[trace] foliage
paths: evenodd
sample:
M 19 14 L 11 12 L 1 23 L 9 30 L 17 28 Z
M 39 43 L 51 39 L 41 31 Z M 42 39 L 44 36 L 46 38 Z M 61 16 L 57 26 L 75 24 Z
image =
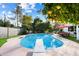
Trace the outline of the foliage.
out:
M 0 26 L 3 26 L 4 24 L 2 20 L 0 20 Z
M 69 4 L 63 3 L 44 3 L 44 5 L 43 3 L 44 7 L 42 11 L 42 12 L 44 15 L 48 15 L 48 18 L 51 22 L 52 21 L 54 20 L 59 23 L 59 22 L 62 23 L 71 23 L 78 24 L 79 22 L 79 15 L 78 17 L 79 13 L 79 10 L 78 12 L 79 8 L 79 6 L 78 8 L 79 4 L 77 3 L 72 3 L 74 4 L 70 3 Z M 51 19 L 52 20 L 50 20 L 50 19 Z
M 20 28 L 19 36 L 20 35 L 28 34 L 27 33 L 27 27 L 26 26 L 22 26 L 22 28 Z
M 42 19 L 41 21 L 38 17 L 36 18 L 35 18 L 33 23 L 32 24 L 32 28 L 34 34 L 37 30 L 38 25 L 42 23 Z
M 76 40 L 76 37 L 70 35 L 66 37 L 64 37 L 75 42 L 79 43 L 79 40 Z
M 30 16 L 23 15 L 22 24 L 22 26 L 26 27 L 28 31 L 29 29 L 30 31 L 32 21 L 32 17 Z
M 0 47 L 5 43 L 7 42 L 7 39 L 17 37 L 19 36 L 17 35 L 13 36 L 8 37 L 10 38 L 0 38 Z
M 4 23 L 4 27 L 9 27 L 11 25 L 9 21 L 5 21 Z
M 15 26 L 8 21 L 6 21 L 0 20 L 0 26 L 3 27 L 13 27 Z
M 27 15 L 23 15 L 22 22 L 22 27 L 19 34 L 24 35 L 22 34 L 26 34 L 31 30 L 32 26 L 32 17 Z
M 23 15 L 22 24 L 28 26 L 32 21 L 32 17 L 30 16 Z
M 32 28 L 34 33 L 46 33 L 44 32 L 48 31 L 48 33 L 51 28 L 51 26 L 49 22 L 44 22 L 41 20 L 39 19 L 41 18 L 35 18 L 33 24 L 32 25 L 33 27 Z

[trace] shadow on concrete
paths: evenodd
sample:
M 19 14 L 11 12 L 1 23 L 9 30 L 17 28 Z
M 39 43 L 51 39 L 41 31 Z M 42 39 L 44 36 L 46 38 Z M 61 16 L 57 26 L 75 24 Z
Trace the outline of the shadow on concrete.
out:
M 28 56 L 32 56 L 33 54 L 33 52 L 29 52 L 25 55 Z

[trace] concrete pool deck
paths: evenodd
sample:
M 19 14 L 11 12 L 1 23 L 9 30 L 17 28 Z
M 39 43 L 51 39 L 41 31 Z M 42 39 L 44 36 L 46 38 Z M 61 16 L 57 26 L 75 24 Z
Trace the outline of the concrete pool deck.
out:
M 51 48 L 45 51 L 47 52 L 43 53 L 41 53 L 39 54 L 38 52 L 39 57 L 40 55 L 43 56 L 79 56 L 79 44 L 75 42 L 69 40 L 61 37 L 57 35 L 54 35 L 54 37 L 58 38 L 60 40 L 64 43 L 64 45 L 58 48 Z M 0 55 L 3 56 L 32 56 L 33 55 L 33 51 L 35 50 L 31 49 L 28 49 L 21 46 L 20 46 L 19 42 L 20 43 L 21 38 L 25 36 L 24 34 L 23 36 L 21 36 L 9 39 L 7 41 L 1 48 L 0 46 Z

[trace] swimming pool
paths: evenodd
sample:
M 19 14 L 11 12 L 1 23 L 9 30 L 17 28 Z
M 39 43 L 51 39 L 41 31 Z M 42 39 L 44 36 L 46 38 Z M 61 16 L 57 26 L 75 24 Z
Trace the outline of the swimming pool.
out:
M 36 40 L 38 39 L 42 39 L 43 41 L 44 47 L 46 48 L 50 48 L 54 46 L 57 48 L 58 47 L 62 46 L 63 44 L 63 42 L 55 38 L 50 34 L 40 33 L 36 34 L 29 34 L 24 37 L 21 41 L 21 43 L 20 41 L 21 46 L 28 48 L 32 48 L 32 50 L 35 46 Z

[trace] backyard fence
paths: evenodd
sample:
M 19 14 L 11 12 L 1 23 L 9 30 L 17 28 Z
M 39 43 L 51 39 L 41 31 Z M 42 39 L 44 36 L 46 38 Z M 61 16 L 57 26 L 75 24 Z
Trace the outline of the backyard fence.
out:
M 4 27 L 0 27 L 0 38 L 4 38 L 17 35 L 19 34 L 20 30 L 19 28 L 14 28 Z

